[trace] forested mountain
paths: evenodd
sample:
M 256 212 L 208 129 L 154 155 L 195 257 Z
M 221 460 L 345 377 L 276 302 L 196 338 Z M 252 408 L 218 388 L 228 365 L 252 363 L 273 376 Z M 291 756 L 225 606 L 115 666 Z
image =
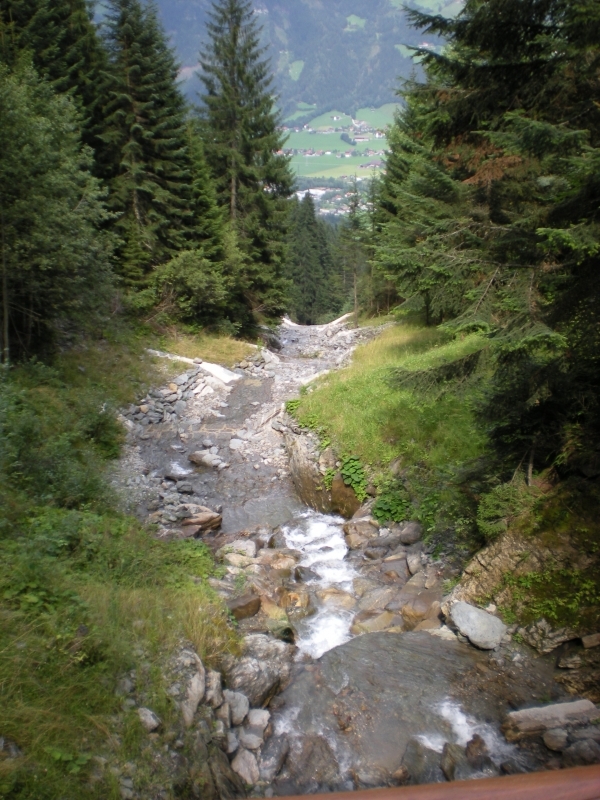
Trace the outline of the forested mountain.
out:
M 322 110 L 336 108 L 349 114 L 361 107 L 379 106 L 394 101 L 399 77 L 409 77 L 415 67 L 406 46 L 429 42 L 434 44 L 440 40 L 435 36 L 424 37 L 410 25 L 402 3 L 397 0 L 305 0 L 255 0 L 254 5 L 258 18 L 265 29 L 265 39 L 275 72 L 276 86 L 286 113 L 295 111 L 297 103 L 311 104 Z M 185 91 L 191 96 L 200 89 L 197 80 L 192 78 L 204 32 L 209 0 L 159 0 L 158 5 L 167 31 L 185 69 L 184 75 L 188 80 Z M 452 15 L 461 7 L 461 0 L 422 0 L 421 6 Z M 414 7 L 420 4 L 411 0 L 405 4 Z

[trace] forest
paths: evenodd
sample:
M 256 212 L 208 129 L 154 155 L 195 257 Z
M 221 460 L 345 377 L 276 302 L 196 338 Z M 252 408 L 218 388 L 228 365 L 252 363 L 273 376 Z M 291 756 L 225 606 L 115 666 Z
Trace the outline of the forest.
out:
M 201 93 L 194 104 L 182 94 L 178 63 L 155 4 L 141 0 L 107 0 L 100 23 L 87 0 L 0 0 L 0 693 L 7 691 L 12 710 L 0 732 L 0 795 L 13 799 L 78 798 L 78 775 L 90 766 L 77 742 L 105 735 L 91 719 L 117 704 L 109 677 L 123 673 L 129 663 L 131 626 L 146 614 L 156 648 L 188 636 L 207 652 L 235 651 L 229 619 L 212 594 L 188 576 L 215 574 L 209 551 L 154 541 L 144 526 L 119 510 L 104 474 L 124 448 L 118 411 L 146 391 L 149 379 L 140 366 L 148 344 L 195 336 L 227 349 L 230 367 L 288 317 L 301 325 L 323 324 L 352 311 L 355 325 L 381 324 L 416 332 L 414 349 L 395 360 L 356 370 L 350 383 L 306 391 L 289 413 L 371 471 L 382 518 L 414 512 L 435 539 L 464 535 L 472 552 L 524 516 L 534 526 L 553 520 L 574 528 L 591 564 L 597 553 L 600 450 L 600 6 L 595 0 L 468 0 L 456 18 L 407 10 L 413 30 L 445 42 L 444 48 L 415 47 L 421 70 L 401 82 L 401 110 L 389 132 L 386 168 L 381 177 L 347 187 L 348 215 L 335 227 L 318 214 L 309 192 L 297 198 L 274 92 L 274 69 L 264 49 L 259 17 L 248 0 L 215 0 L 198 53 Z M 562 581 L 598 627 L 599 575 L 577 575 L 578 583 L 557 573 L 548 582 Z M 14 740 L 25 729 L 32 760 L 14 765 L 3 757 L 4 735 Z M 436 418 L 436 433 L 419 421 L 403 440 L 398 426 L 422 412 Z M 125 753 L 140 751 L 139 735 L 128 728 L 118 733 Z M 192 612 L 200 605 L 213 628 L 190 631 Z M 89 797 L 121 797 L 116 782 L 109 796 L 96 787 Z M 377 402 L 396 411 L 384 419 Z

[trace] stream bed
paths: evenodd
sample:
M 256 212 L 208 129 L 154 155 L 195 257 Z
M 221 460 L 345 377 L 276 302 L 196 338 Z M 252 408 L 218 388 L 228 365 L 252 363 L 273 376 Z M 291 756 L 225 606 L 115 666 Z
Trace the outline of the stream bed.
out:
M 140 408 L 132 407 L 128 413 L 129 445 L 115 481 L 138 516 L 156 521 L 163 539 L 186 536 L 185 520 L 203 507 L 221 516 L 220 530 L 203 534 L 203 540 L 226 562 L 226 577 L 211 582 L 228 603 L 242 591 L 260 599 L 260 611 L 238 616 L 242 635 L 274 634 L 287 608 L 295 646 L 289 681 L 268 699 L 273 737 L 284 750 L 279 771 L 258 783 L 256 792 L 270 796 L 446 780 L 440 763 L 446 743 L 464 748 L 473 740 L 481 750 L 478 769 L 471 770 L 470 778 L 540 768 L 540 753 L 506 744 L 499 725 L 507 710 L 544 695 L 559 696 L 548 660 L 533 658 L 508 641 L 499 652 L 480 651 L 458 638 L 433 616 L 416 630 L 403 630 L 393 600 L 412 586 L 435 608 L 442 591 L 443 564 L 435 564 L 418 541 L 408 545 L 391 545 L 390 531 L 380 530 L 372 556 L 349 548 L 342 517 L 312 511 L 298 499 L 292 482 L 281 422 L 284 401 L 296 397 L 301 387 L 323 372 L 342 367 L 357 344 L 377 334 L 372 329 L 348 330 L 343 322 L 304 328 L 285 321 L 280 333 L 281 349 L 276 355 L 265 352 L 214 378 L 203 365 L 185 361 L 186 372 L 169 388 L 149 394 Z M 175 414 L 161 401 L 170 391 L 181 405 Z

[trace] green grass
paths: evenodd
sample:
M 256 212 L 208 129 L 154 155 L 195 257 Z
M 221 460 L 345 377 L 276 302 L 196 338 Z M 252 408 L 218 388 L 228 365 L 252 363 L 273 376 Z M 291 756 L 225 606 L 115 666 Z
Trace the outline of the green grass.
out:
M 383 130 L 388 126 L 393 124 L 396 111 L 400 106 L 395 103 L 388 103 L 376 109 L 366 108 L 358 109 L 355 119 L 366 122 L 375 128 Z M 385 144 L 385 140 L 375 140 L 377 141 Z
M 354 176 L 370 178 L 372 174 L 372 169 L 361 169 L 361 165 L 374 160 L 381 160 L 380 157 L 370 157 L 363 155 L 354 157 L 339 159 L 334 156 L 307 157 L 298 155 L 291 158 L 292 172 L 302 177 L 327 178 L 340 178 L 346 176 Z
M 289 69 L 289 75 L 293 81 L 298 81 L 301 75 L 305 65 L 305 62 L 301 60 L 297 60 L 290 64 Z
M 473 337 L 447 342 L 443 334 L 434 329 L 398 325 L 386 331 L 378 338 L 357 350 L 350 367 L 326 377 L 315 390 L 302 398 L 299 410 L 299 419 L 314 418 L 323 426 L 341 453 L 356 454 L 365 463 L 380 469 L 399 456 L 406 465 L 422 462 L 433 468 L 446 468 L 477 457 L 482 451 L 484 440 L 476 426 L 467 402 L 450 394 L 430 403 L 416 397 L 411 391 L 395 388 L 388 379 L 392 368 L 421 369 L 454 358 L 473 347 Z
M 135 712 L 124 712 L 114 692 L 118 679 L 135 668 L 140 692 L 167 724 L 177 712 L 159 681 L 161 665 L 180 640 L 190 640 L 209 664 L 237 646 L 237 637 L 222 604 L 205 582 L 215 569 L 208 549 L 199 542 L 161 542 L 136 521 L 118 512 L 104 475 L 123 444 L 123 432 L 114 415 L 116 408 L 138 398 L 148 385 L 163 382 L 182 365 L 148 357 L 144 348 L 160 344 L 158 334 L 122 328 L 109 339 L 85 342 L 57 357 L 53 366 L 34 363 L 23 365 L 0 377 L 0 734 L 14 741 L 24 754 L 19 760 L 0 759 L 0 796 L 16 800 L 78 800 L 82 797 L 119 799 L 118 785 L 109 774 L 92 787 L 88 780 L 96 755 L 121 763 L 131 759 L 147 764 L 147 774 L 140 770 L 135 780 L 144 796 L 153 796 L 149 788 L 154 767 Z M 225 338 L 172 335 L 172 347 L 226 361 L 248 351 L 248 345 Z
M 309 126 L 316 130 L 320 128 L 333 128 L 337 127 L 342 128 L 346 128 L 352 125 L 352 118 L 348 115 L 342 112 L 335 110 L 324 113 L 310 121 Z M 331 118 L 335 116 L 340 117 L 337 121 Z

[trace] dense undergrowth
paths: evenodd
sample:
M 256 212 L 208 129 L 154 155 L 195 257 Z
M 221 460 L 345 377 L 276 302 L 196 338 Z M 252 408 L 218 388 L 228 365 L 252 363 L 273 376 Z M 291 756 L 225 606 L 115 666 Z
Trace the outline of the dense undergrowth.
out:
M 190 640 L 209 664 L 236 647 L 236 635 L 223 608 L 204 581 L 215 569 L 208 548 L 197 542 L 164 543 L 153 539 L 152 532 L 118 511 L 105 476 L 110 463 L 119 454 L 124 435 L 114 413 L 120 404 L 134 400 L 149 383 L 162 382 L 177 365 L 144 356 L 148 339 L 126 330 L 111 339 L 82 344 L 56 359 L 52 367 L 31 361 L 0 377 L 0 679 L 1 735 L 19 747 L 22 758 L 0 760 L 0 797 L 34 800 L 120 797 L 118 783 L 90 785 L 87 778 L 98 754 L 124 760 L 140 757 L 143 740 L 137 713 L 124 711 L 114 689 L 122 676 L 135 668 L 138 689 L 167 724 L 174 712 L 159 679 L 160 665 L 178 640 Z M 211 341 L 203 347 L 200 339 L 195 350 L 210 355 Z M 216 340 L 211 342 L 225 352 L 230 345 Z

